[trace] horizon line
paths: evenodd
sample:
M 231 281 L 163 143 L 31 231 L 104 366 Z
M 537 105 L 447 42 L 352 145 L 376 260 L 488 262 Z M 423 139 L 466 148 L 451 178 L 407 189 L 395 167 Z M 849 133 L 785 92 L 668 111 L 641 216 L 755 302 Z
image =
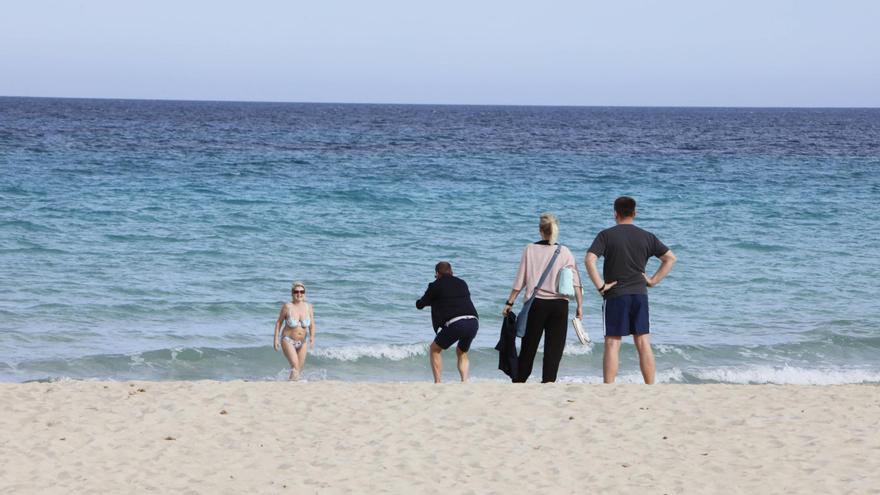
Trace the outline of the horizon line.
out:
M 559 108 L 683 108 L 706 109 L 833 109 L 870 110 L 880 109 L 880 106 L 766 106 L 744 105 L 680 105 L 658 104 L 645 105 L 625 104 L 531 104 L 497 103 L 438 103 L 422 102 L 416 103 L 392 102 L 317 101 L 267 100 L 215 99 L 112 97 L 55 96 L 0 95 L 0 99 L 46 99 L 79 100 L 126 101 L 157 102 L 205 103 L 242 103 L 265 104 L 342 105 L 430 106 L 469 107 L 536 107 Z

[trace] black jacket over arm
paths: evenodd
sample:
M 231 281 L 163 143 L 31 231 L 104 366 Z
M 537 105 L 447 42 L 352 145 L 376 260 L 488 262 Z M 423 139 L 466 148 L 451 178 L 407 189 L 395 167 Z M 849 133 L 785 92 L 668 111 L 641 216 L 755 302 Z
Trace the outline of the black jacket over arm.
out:
M 516 381 L 518 372 L 518 355 L 516 347 L 516 314 L 510 311 L 503 321 L 499 340 L 494 349 L 499 351 L 499 364 L 498 368 L 510 377 L 512 381 Z
M 465 281 L 452 275 L 444 275 L 429 284 L 424 294 L 416 303 L 417 309 L 422 309 L 427 306 L 431 306 L 432 325 L 435 332 L 447 321 L 455 317 L 469 315 L 479 317 L 470 297 L 469 289 Z

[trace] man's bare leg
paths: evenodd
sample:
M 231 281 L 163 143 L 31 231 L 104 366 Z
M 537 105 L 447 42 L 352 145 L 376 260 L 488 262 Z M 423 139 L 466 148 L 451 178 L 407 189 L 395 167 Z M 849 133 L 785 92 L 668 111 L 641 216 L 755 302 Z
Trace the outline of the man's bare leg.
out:
M 435 384 L 436 383 L 441 383 L 442 369 L 442 358 L 441 353 L 443 349 L 436 344 L 432 342 L 430 349 L 430 361 L 432 369 Z
M 458 368 L 461 378 L 461 382 L 467 382 L 469 377 L 469 359 L 467 353 L 462 351 L 458 348 L 456 348 L 457 357 L 458 361 Z
M 634 341 L 639 357 L 640 367 L 644 380 L 646 384 L 654 384 L 655 380 L 655 373 L 656 373 L 654 356 L 650 344 L 650 334 L 642 334 L 640 335 L 634 335 Z
M 621 343 L 621 337 L 617 336 L 606 336 L 604 342 L 603 367 L 603 373 L 604 383 L 609 384 L 614 383 L 618 369 L 619 363 L 619 354 Z

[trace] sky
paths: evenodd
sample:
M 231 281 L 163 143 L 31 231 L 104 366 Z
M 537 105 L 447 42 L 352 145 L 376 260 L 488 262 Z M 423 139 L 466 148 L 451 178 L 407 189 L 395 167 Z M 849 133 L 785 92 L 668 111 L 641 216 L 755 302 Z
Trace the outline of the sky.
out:
M 236 1 L 4 0 L 0 17 L 0 96 L 29 96 L 260 101 L 461 104 L 655 106 L 880 107 L 880 1 L 872 0 L 644 0 L 592 1 L 448 0 L 441 2 L 371 0 L 333 1 L 262 0 Z

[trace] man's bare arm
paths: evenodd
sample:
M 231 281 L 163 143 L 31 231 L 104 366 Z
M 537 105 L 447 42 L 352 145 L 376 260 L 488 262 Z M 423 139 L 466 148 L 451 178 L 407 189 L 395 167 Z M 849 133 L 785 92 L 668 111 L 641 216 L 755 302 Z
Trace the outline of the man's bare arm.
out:
M 609 290 L 617 283 L 616 281 L 606 282 L 600 275 L 596 266 L 598 256 L 592 252 L 588 252 L 585 257 L 584 262 L 589 276 L 593 284 L 600 293 L 604 295 Z
M 668 249 L 666 253 L 659 257 L 661 264 L 657 271 L 652 277 L 645 276 L 648 287 L 653 287 L 660 283 L 669 273 L 676 262 L 678 260 L 672 251 Z

